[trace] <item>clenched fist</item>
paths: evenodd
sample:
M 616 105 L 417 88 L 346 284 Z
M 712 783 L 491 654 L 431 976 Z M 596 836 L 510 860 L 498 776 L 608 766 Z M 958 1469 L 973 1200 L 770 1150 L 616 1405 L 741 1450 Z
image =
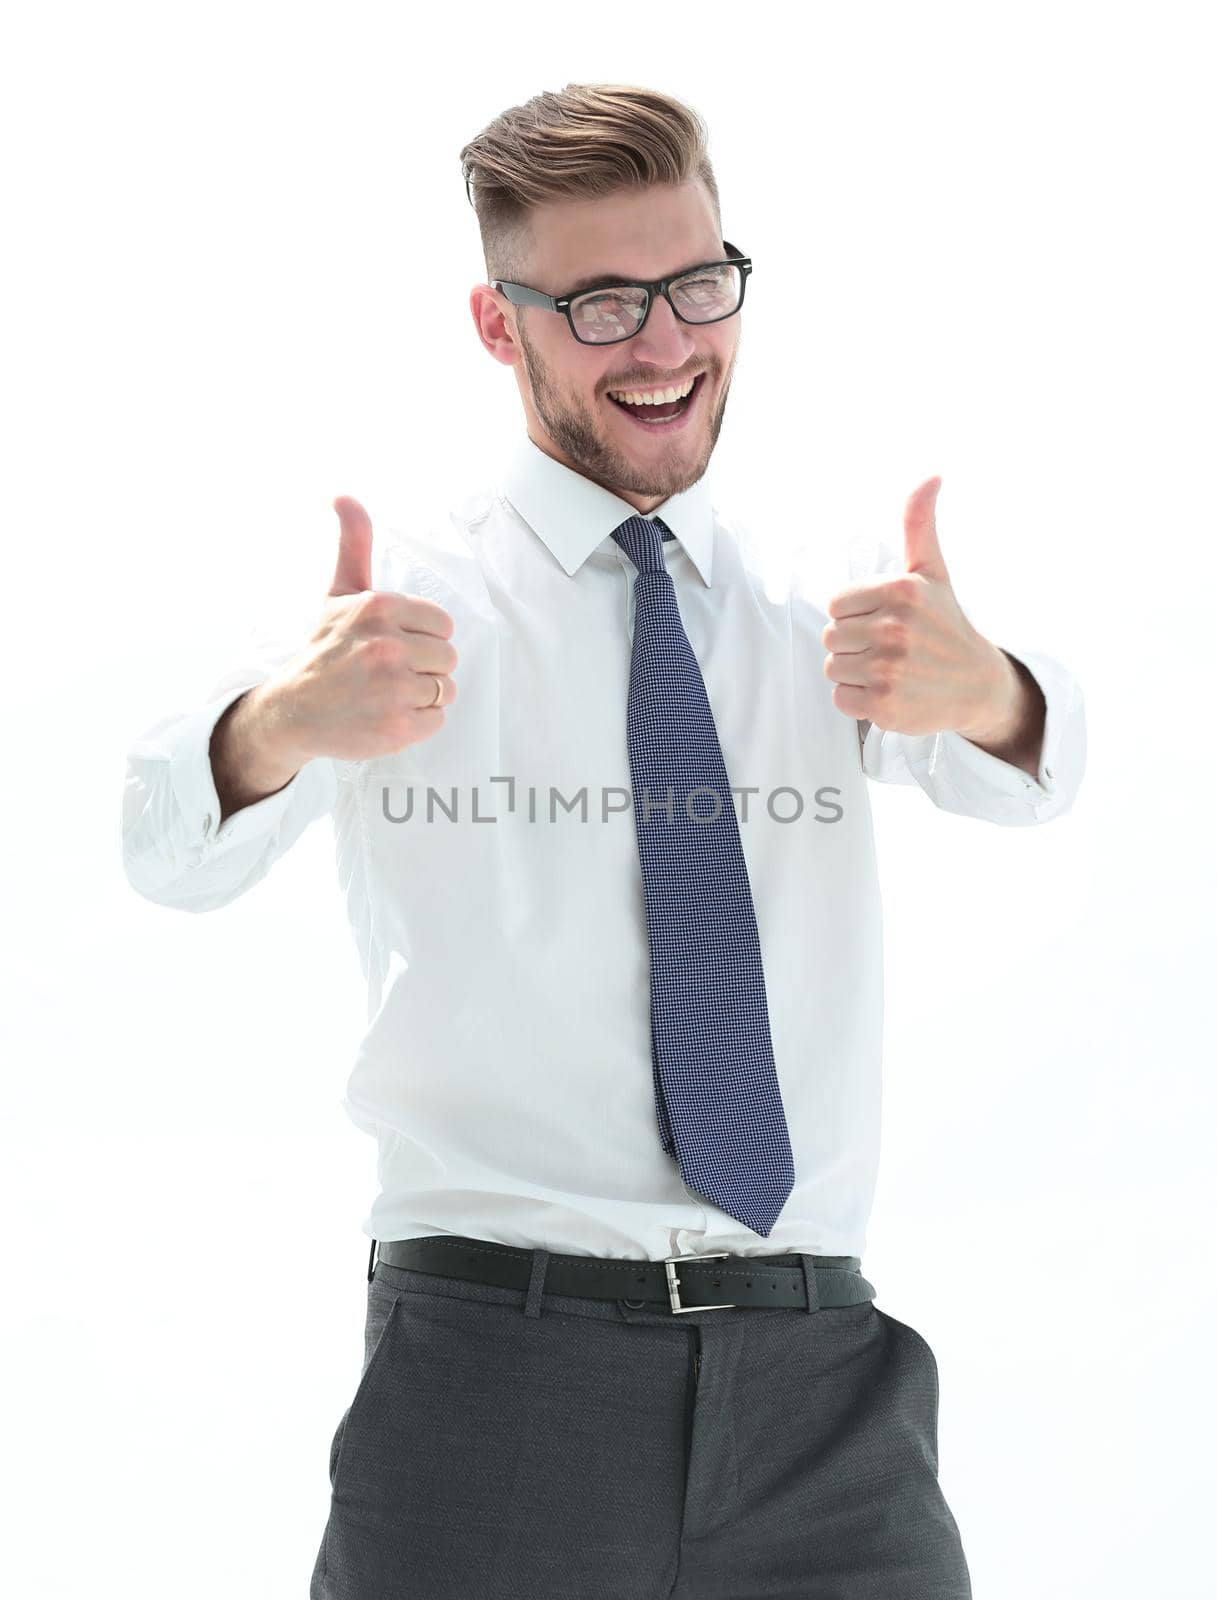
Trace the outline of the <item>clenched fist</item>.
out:
M 443 725 L 445 707 L 457 697 L 452 674 L 459 656 L 451 641 L 453 618 L 444 608 L 425 598 L 371 589 L 372 526 L 366 510 L 352 497 L 340 496 L 333 503 L 340 520 L 338 560 L 319 625 L 307 645 L 256 690 L 278 749 L 285 759 L 298 764 L 319 756 L 358 761 L 393 753 L 433 735 Z

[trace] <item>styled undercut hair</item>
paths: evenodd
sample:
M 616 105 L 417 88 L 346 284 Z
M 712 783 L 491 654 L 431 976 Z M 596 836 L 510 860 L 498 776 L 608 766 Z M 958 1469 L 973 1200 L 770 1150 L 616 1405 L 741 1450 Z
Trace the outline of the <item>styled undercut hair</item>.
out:
M 710 195 L 720 236 L 722 231 L 719 195 L 709 156 L 706 123 L 692 108 L 661 92 L 636 86 L 609 84 L 567 84 L 560 92 L 542 92 L 523 104 L 505 109 L 461 149 L 462 174 L 478 220 L 488 280 L 525 281 L 534 244 L 530 208 L 563 200 L 600 198 L 626 190 L 701 179 Z

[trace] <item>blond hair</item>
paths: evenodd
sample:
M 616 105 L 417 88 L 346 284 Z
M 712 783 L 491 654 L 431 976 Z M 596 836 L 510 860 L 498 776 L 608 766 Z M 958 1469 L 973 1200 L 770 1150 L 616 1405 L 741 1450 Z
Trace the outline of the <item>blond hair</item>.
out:
M 567 199 L 595 199 L 630 189 L 700 180 L 709 192 L 721 237 L 721 215 L 718 192 L 708 153 L 706 124 L 694 110 L 662 92 L 629 85 L 568 84 L 559 92 L 544 92 L 501 113 L 460 150 L 462 171 L 478 221 L 488 280 L 526 281 L 534 243 L 530 208 Z

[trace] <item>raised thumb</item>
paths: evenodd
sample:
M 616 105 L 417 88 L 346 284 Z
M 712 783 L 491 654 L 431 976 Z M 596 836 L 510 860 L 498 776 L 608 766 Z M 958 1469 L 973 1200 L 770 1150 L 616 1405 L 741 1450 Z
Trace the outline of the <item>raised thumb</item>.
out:
M 338 496 L 332 504 L 340 520 L 339 546 L 337 562 L 332 583 L 328 592 L 330 596 L 348 595 L 370 590 L 372 586 L 371 569 L 372 527 L 368 513 L 358 501 L 348 496 Z

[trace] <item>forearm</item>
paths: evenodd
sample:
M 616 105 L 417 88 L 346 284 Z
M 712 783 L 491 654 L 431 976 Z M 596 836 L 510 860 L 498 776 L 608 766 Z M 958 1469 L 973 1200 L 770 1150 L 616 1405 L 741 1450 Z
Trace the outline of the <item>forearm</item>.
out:
M 999 651 L 1007 669 L 1002 676 L 1001 687 L 994 697 L 990 716 L 969 727 L 955 730 L 980 748 L 1036 777 L 1039 769 L 1046 712 L 1044 696 L 1036 680 L 1024 664 L 1004 651 Z
M 254 804 L 283 788 L 296 775 L 304 761 L 290 751 L 285 739 L 282 713 L 273 695 L 260 685 L 244 693 L 226 709 L 213 730 L 209 752 L 215 785 L 221 808 L 220 823 L 235 812 Z

